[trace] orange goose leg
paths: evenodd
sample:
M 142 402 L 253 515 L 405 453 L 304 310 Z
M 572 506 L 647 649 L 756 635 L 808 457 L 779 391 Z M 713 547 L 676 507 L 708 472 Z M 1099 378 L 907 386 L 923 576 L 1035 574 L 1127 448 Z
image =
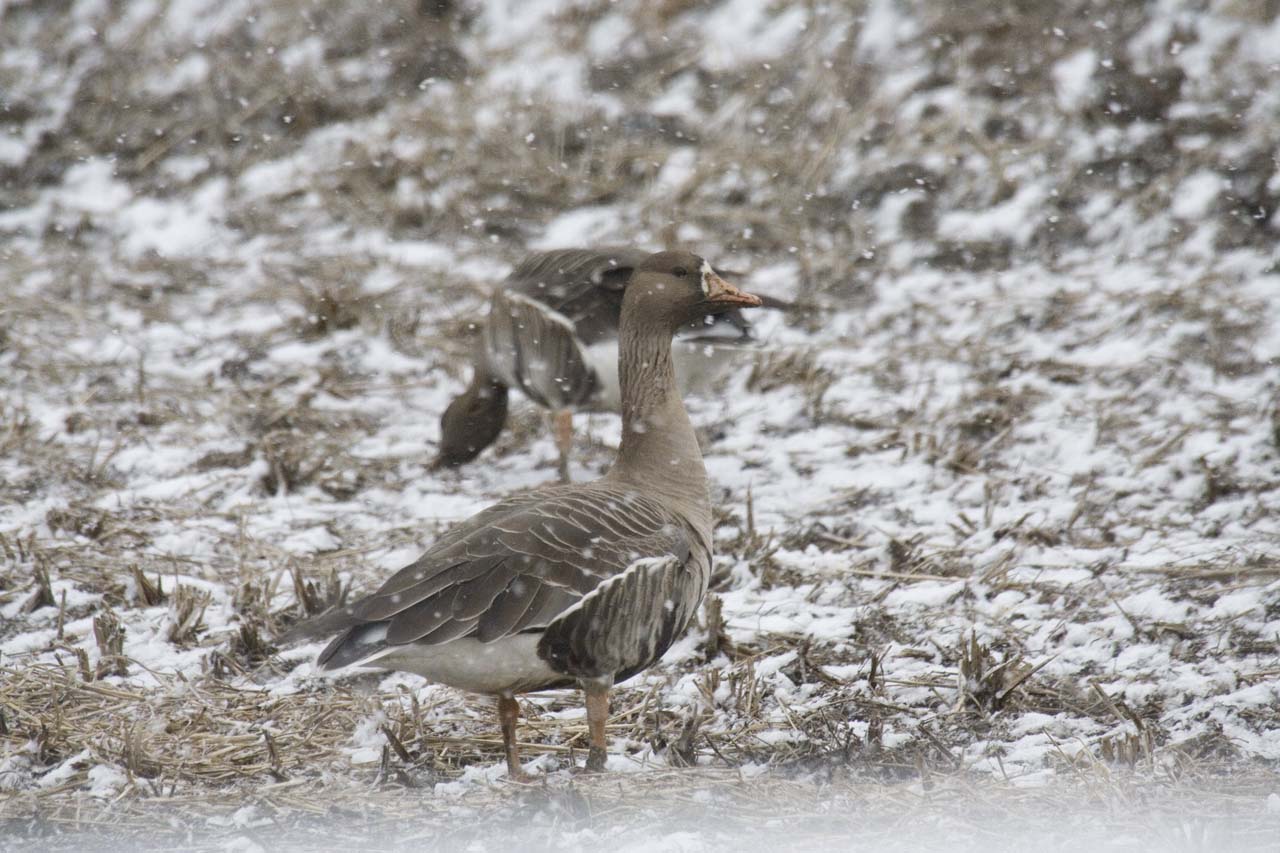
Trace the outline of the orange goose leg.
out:
M 571 482 L 569 468 L 569 462 L 573 436 L 572 411 L 568 409 L 563 409 L 554 412 L 552 416 L 554 428 L 556 445 L 559 452 L 559 464 L 558 471 L 561 482 L 566 483 Z
M 523 771 L 519 758 L 516 736 L 516 729 L 519 716 L 519 706 L 517 700 L 511 696 L 498 696 L 498 712 L 500 720 L 508 769 L 508 779 L 519 782 L 530 782 L 534 780 L 533 776 Z
M 584 687 L 590 746 L 585 770 L 595 772 L 604 771 L 607 757 L 607 748 L 605 730 L 609 709 L 609 687 L 595 684 L 589 684 Z

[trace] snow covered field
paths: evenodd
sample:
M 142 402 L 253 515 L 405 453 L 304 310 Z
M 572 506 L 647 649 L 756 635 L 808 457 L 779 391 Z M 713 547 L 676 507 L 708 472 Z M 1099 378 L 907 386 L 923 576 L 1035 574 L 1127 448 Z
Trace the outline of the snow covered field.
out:
M 1280 24 L 1273 2 L 1053 3 L 783 3 L 764 0 L 311 3 L 0 1 L 0 849 L 136 845 L 245 850 L 344 844 L 492 846 L 514 826 L 543 848 L 722 849 L 744 842 L 891 849 L 1277 849 L 1280 832 Z M 505 782 L 497 725 L 488 702 L 404 675 L 317 676 L 308 649 L 277 649 L 276 633 L 348 591 L 368 591 L 455 521 L 510 493 L 554 478 L 556 449 L 538 411 L 521 402 L 498 445 L 461 473 L 429 471 L 443 406 L 465 384 L 469 331 L 489 288 L 525 250 L 594 242 L 689 246 L 796 309 L 755 315 L 762 342 L 720 397 L 692 399 L 720 517 L 714 606 L 661 663 L 617 691 L 608 777 L 577 777 L 587 732 L 578 693 L 528 696 L 525 751 L 547 783 L 529 790 Z M 575 476 L 604 471 L 618 442 L 616 418 L 580 418 Z

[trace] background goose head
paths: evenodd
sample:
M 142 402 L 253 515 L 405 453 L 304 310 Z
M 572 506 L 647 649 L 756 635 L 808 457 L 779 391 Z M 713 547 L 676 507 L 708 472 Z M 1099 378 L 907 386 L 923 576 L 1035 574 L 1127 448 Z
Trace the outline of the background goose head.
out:
M 469 461 L 496 440 L 505 424 L 508 410 L 508 398 L 507 387 L 478 370 L 472 382 L 465 391 L 451 402 L 441 417 L 441 440 L 438 455 L 433 464 L 434 469 L 456 467 Z
M 624 327 L 629 315 L 642 316 L 669 336 L 709 315 L 715 315 L 746 307 L 757 307 L 763 303 L 759 297 L 742 291 L 719 276 L 705 259 L 689 251 L 667 251 L 651 255 L 637 267 L 626 287 L 622 311 Z

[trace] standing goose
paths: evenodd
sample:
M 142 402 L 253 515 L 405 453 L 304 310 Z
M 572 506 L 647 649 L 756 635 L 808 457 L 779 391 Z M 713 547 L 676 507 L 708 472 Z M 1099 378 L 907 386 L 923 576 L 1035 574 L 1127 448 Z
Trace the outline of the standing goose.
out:
M 634 270 L 650 256 L 645 251 L 623 248 L 557 250 L 533 254 L 520 263 L 494 292 L 474 359 L 471 383 L 447 408 L 441 420 L 441 445 L 435 465 L 453 467 L 468 463 L 497 438 L 506 421 L 508 389 L 517 387 L 536 404 L 552 412 L 561 480 L 567 482 L 573 411 L 620 411 L 621 402 L 618 369 L 618 345 L 623 294 Z M 736 308 L 719 314 L 696 316 L 680 328 L 673 351 L 676 379 L 683 392 L 705 388 L 726 369 L 725 359 L 716 359 L 714 346 L 739 347 L 754 342 L 750 325 Z M 768 301 L 775 308 L 783 303 Z
M 454 687 L 496 696 L 510 778 L 525 779 L 516 748 L 517 693 L 578 685 L 584 690 L 590 741 L 587 769 L 603 770 L 606 756 L 605 728 L 610 687 L 653 664 L 688 625 L 707 588 L 711 563 L 712 521 L 705 467 L 675 379 L 671 339 L 681 327 L 704 316 L 761 304 L 761 300 L 722 280 L 702 258 L 681 250 L 651 255 L 638 264 L 623 298 L 619 342 L 623 435 L 617 461 L 603 478 L 586 484 L 551 485 L 503 500 L 447 531 L 423 556 L 388 579 L 378 591 L 297 631 L 295 636 L 337 634 L 317 658 L 325 671 L 355 664 L 412 672 Z

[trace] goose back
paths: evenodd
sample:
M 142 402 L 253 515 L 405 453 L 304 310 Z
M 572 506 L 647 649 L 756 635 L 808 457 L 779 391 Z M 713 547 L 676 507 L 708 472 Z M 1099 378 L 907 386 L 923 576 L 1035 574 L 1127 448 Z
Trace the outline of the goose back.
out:
M 549 638 L 535 649 L 548 674 L 543 684 L 523 684 L 521 689 L 542 689 L 562 679 L 638 671 L 660 656 L 686 626 L 704 590 L 710 562 L 710 531 L 695 528 L 654 498 L 623 485 L 601 481 L 590 484 L 549 488 L 503 500 L 441 537 L 424 555 L 389 578 L 380 589 L 346 610 L 341 632 L 318 657 L 321 668 L 332 669 L 393 654 L 406 658 L 397 646 L 438 647 L 468 639 L 485 646 L 531 631 Z M 606 628 L 618 616 L 625 616 L 629 630 Z M 664 570 L 634 570 L 634 565 L 656 561 Z M 484 689 L 480 681 L 454 684 L 467 689 Z M 442 681 L 442 671 L 423 672 Z M 637 596 L 657 596 L 641 605 Z

